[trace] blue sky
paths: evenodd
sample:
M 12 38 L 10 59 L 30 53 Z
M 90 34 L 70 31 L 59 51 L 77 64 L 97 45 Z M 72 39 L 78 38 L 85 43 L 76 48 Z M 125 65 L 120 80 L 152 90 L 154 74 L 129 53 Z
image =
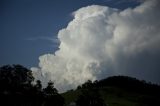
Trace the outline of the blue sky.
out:
M 63 28 L 67 26 L 68 22 L 73 18 L 71 15 L 72 12 L 82 7 L 94 4 L 101 5 L 109 6 L 115 8 L 123 9 L 131 7 L 134 7 L 140 3 L 133 1 L 135 0 L 100 0 L 0 0 L 0 38 L 0 67 L 1 65 L 10 64 L 21 64 L 27 67 L 36 66 L 38 65 L 38 61 L 39 56 L 47 53 L 51 53 L 58 49 L 58 44 L 56 39 L 58 31 Z

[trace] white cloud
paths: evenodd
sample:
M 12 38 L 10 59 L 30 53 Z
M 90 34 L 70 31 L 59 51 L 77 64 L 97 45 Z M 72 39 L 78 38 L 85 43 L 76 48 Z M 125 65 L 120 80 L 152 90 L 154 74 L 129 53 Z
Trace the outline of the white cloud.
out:
M 39 57 L 39 67 L 32 68 L 34 75 L 37 79 L 41 79 L 44 85 L 49 79 L 55 82 L 55 86 L 62 92 L 70 88 L 74 88 L 78 85 L 83 83 L 89 79 L 92 80 L 101 79 L 106 77 L 110 75 L 116 75 L 118 74 L 129 75 L 156 82 L 159 81 L 160 69 L 160 49 L 159 45 L 160 39 L 160 20 L 159 22 L 160 14 L 158 4 L 159 4 L 158 0 L 153 0 L 151 1 L 147 1 L 137 7 L 133 9 L 127 9 L 122 11 L 104 6 L 92 5 L 93 6 L 84 7 L 74 12 L 74 19 L 69 23 L 67 27 L 59 31 L 58 36 L 60 41 L 59 50 L 56 51 L 55 54 L 46 54 Z

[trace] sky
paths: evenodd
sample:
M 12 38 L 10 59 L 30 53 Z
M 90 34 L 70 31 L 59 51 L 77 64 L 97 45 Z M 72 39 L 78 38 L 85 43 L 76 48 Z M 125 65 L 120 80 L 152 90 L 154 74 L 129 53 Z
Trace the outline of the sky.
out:
M 98 80 L 115 75 L 124 75 L 134 77 L 154 83 L 160 83 L 160 29 L 159 31 L 160 23 L 160 6 L 160 0 L 62 0 L 1 0 L 0 7 L 1 16 L 0 25 L 0 37 L 1 35 L 0 48 L 1 51 L 0 56 L 0 65 L 9 64 L 21 64 L 31 69 L 36 80 L 41 80 L 44 87 L 50 79 L 53 81 L 57 89 L 61 92 L 75 88 L 79 85 L 89 80 L 93 81 Z
M 54 53 L 54 51 L 58 49 L 58 45 L 59 45 L 57 38 L 58 31 L 63 28 L 67 26 L 68 22 L 73 19 L 72 18 L 71 13 L 82 7 L 83 7 L 94 4 L 100 5 L 104 5 L 108 6 L 122 9 L 130 7 L 134 7 L 139 4 L 138 2 L 130 1 L 131 2 L 126 2 L 123 0 L 120 3 L 119 0 L 0 0 L 0 38 L 1 36 L 0 43 L 0 52 L 1 50 L 0 57 L 0 66 L 7 64 L 21 64 L 29 68 L 32 66 L 36 66 L 38 62 L 38 57 L 46 53 Z

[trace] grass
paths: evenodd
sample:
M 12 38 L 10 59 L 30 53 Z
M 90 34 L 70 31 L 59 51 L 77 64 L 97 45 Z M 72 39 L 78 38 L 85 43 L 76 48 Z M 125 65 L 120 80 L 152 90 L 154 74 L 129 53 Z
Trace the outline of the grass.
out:
M 89 81 L 85 83 L 80 86 L 80 89 L 72 90 L 69 91 L 62 94 L 61 95 L 65 98 L 65 102 L 66 106 L 72 102 L 76 101 L 78 96 L 80 95 L 82 90 L 84 90 L 83 91 L 91 88 L 92 89 L 91 92 L 94 90 L 99 92 L 100 96 L 108 106 L 158 106 L 156 105 L 160 106 L 160 86 L 153 84 L 144 82 L 146 81 L 141 81 L 135 78 L 133 78 L 126 76 L 113 76 L 93 83 L 90 81 Z
M 148 98 L 151 96 L 147 95 L 146 95 L 134 92 L 126 91 L 123 89 L 118 88 L 114 87 L 104 87 L 99 89 L 99 92 L 101 96 L 104 100 L 107 105 L 108 103 L 108 106 L 149 106 L 145 104 L 147 104 L 147 100 L 146 102 L 142 101 L 144 98 Z M 61 95 L 65 98 L 66 102 L 66 106 L 70 103 L 76 100 L 76 99 L 81 92 L 81 90 L 75 90 L 73 91 L 69 91 L 65 93 L 64 93 Z

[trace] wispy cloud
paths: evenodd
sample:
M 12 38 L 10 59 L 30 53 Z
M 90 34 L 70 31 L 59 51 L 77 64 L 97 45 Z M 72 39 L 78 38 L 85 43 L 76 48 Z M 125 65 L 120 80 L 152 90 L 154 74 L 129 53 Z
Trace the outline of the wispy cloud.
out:
M 58 38 L 56 37 L 58 36 L 51 36 L 53 37 L 45 36 L 41 36 L 37 37 L 33 37 L 27 38 L 24 40 L 33 41 L 43 41 L 41 40 L 46 41 L 48 41 L 52 43 L 59 44 L 60 42 Z

